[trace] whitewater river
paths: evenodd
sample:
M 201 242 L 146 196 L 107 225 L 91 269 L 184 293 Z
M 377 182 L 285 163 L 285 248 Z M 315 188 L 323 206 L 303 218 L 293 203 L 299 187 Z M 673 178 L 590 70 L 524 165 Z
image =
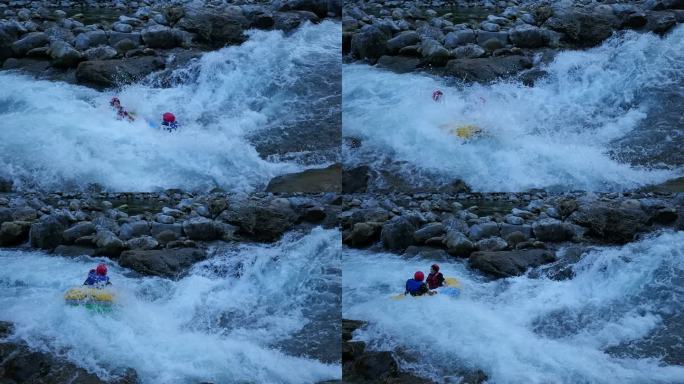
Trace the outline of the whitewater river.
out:
M 274 176 L 313 167 L 322 167 L 339 160 L 340 64 L 340 23 L 327 21 L 317 25 L 306 25 L 289 35 L 276 31 L 251 31 L 249 40 L 243 44 L 208 53 L 163 77 L 155 75 L 115 92 L 111 90 L 102 92 L 76 85 L 35 79 L 12 72 L 0 72 L 0 116 L 2 135 L 0 142 L 0 177 L 11 178 L 17 189 L 78 189 L 95 182 L 110 190 L 145 191 L 166 188 L 209 190 L 217 186 L 228 191 L 250 192 L 263 187 Z M 157 126 L 163 112 L 173 111 L 183 128 L 172 134 L 150 127 L 152 121 Z M 137 119 L 134 123 L 117 120 L 108 100 L 116 94 L 126 109 L 136 113 Z
M 221 383 L 308 383 L 341 378 L 339 337 L 340 331 L 340 235 L 338 231 L 318 228 L 305 235 L 291 233 L 274 245 L 245 245 L 215 250 L 215 256 L 194 266 L 187 276 L 177 281 L 153 277 L 140 277 L 106 259 L 55 257 L 36 251 L 0 250 L 0 305 L 4 319 L 13 322 L 17 328 L 13 338 L 24 341 L 31 347 L 61 355 L 104 378 L 125 367 L 134 368 L 144 383 L 195 383 L 203 381 Z M 117 298 L 115 310 L 108 314 L 94 314 L 84 308 L 66 305 L 61 295 L 69 288 L 82 283 L 87 273 L 99 261 L 106 261 Z
M 682 341 L 684 298 L 684 232 L 664 232 L 622 247 L 594 248 L 573 266 L 575 277 L 562 281 L 526 276 L 490 281 L 468 270 L 462 261 L 451 258 L 447 260 L 406 259 L 396 255 L 355 250 L 343 250 L 343 318 L 369 321 L 369 328 L 355 332 L 355 339 L 366 341 L 371 349 L 396 351 L 403 368 L 444 383 L 446 377 L 458 377 L 460 372 L 482 368 L 493 383 L 681 383 L 684 376 Z M 417 270 L 427 271 L 433 262 L 439 262 L 444 275 L 458 278 L 462 285 L 462 295 L 456 299 L 438 296 L 391 301 L 390 296 L 402 292 L 405 281 Z
M 367 164 L 378 170 L 396 174 L 415 185 L 441 185 L 460 178 L 477 191 L 517 191 L 532 188 L 602 190 L 620 190 L 663 181 L 684 174 L 682 111 L 684 107 L 684 25 L 663 38 L 652 34 L 624 33 L 609 40 L 599 47 L 584 51 L 567 51 L 560 53 L 549 63 L 541 66 L 549 75 L 530 88 L 515 80 L 503 81 L 488 85 L 472 84 L 466 85 L 425 74 L 397 74 L 363 64 L 343 65 L 343 136 L 360 140 L 361 146 L 346 147 L 343 152 L 344 164 L 349 167 Z M 448 124 L 480 126 L 487 133 L 482 138 L 466 143 L 448 133 Z M 441 89 L 445 96 L 441 102 L 435 103 L 430 96 L 435 89 Z

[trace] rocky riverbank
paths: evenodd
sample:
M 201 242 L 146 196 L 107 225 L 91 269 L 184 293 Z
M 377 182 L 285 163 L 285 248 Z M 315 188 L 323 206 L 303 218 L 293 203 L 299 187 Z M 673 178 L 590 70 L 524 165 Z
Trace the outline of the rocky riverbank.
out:
M 305 22 L 317 23 L 325 18 L 338 18 L 341 13 L 341 2 L 296 0 L 225 3 L 221 1 L 204 2 L 200 7 L 197 2 L 177 1 L 91 1 L 85 2 L 67 1 L 56 2 L 3 0 L 0 5 L 0 63 L 3 69 L 19 69 L 45 78 L 62 80 L 97 87 L 111 87 L 139 80 L 152 72 L 176 68 L 204 51 L 245 42 L 247 29 L 258 29 L 292 31 Z
M 633 241 L 642 235 L 660 229 L 684 230 L 684 194 L 635 192 L 622 194 L 574 192 L 555 194 L 544 192 L 521 193 L 399 194 L 384 196 L 366 194 L 345 196 L 343 211 L 339 216 L 343 232 L 343 243 L 350 247 L 402 253 L 411 256 L 420 255 L 438 260 L 450 257 L 467 258 L 469 267 L 493 278 L 499 278 L 522 275 L 532 268 L 553 263 L 558 266 L 552 277 L 563 278 L 572 277 L 572 270 L 566 265 L 576 262 L 586 248 L 594 245 L 623 244 Z M 562 256 L 556 253 L 563 246 L 568 246 Z
M 214 242 L 276 242 L 286 231 L 305 230 L 318 225 L 329 228 L 336 227 L 341 198 L 338 194 L 296 195 L 279 196 L 265 193 L 242 197 L 222 193 L 196 194 L 178 191 L 168 191 L 164 193 L 103 193 L 105 192 L 4 194 L 0 195 L 0 247 L 28 247 L 66 256 L 91 255 L 105 256 L 117 260 L 120 265 L 146 275 L 155 275 L 173 278 L 183 274 L 193 263 L 209 257 L 209 246 Z
M 684 20 L 684 3 L 676 0 L 659 0 L 616 2 L 587 1 L 567 3 L 548 1 L 459 1 L 458 5 L 444 1 L 389 1 L 360 0 L 351 2 L 343 11 L 343 51 L 351 60 L 362 60 L 400 72 L 427 69 L 465 81 L 488 82 L 504 77 L 522 74 L 522 80 L 529 85 L 545 74 L 534 66 L 549 59 L 560 49 L 579 49 L 596 46 L 614 34 L 624 30 L 665 34 Z

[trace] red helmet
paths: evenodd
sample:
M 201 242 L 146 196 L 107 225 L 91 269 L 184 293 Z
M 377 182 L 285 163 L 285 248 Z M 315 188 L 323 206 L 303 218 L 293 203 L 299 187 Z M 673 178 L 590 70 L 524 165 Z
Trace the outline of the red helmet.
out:
M 437 89 L 432 94 L 432 99 L 436 102 L 440 100 L 443 95 L 443 93 L 441 90 Z
M 103 276 L 107 274 L 107 268 L 105 264 L 103 263 L 101 263 L 97 265 L 96 269 L 96 273 Z
M 416 271 L 414 275 L 414 279 L 418 281 L 423 281 L 424 279 L 424 273 L 421 271 Z
M 172 113 L 168 112 L 167 112 L 163 114 L 163 121 L 169 123 L 173 122 L 175 121 L 175 117 Z
M 433 269 L 437 272 L 439 272 L 439 266 L 436 264 L 434 264 L 430 267 Z

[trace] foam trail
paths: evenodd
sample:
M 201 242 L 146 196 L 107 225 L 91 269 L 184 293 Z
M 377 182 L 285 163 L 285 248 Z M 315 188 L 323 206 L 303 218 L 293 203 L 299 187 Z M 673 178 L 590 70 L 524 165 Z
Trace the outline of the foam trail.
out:
M 681 336 L 678 332 L 683 310 L 681 289 L 684 278 L 684 232 L 665 232 L 622 247 L 601 248 L 590 252 L 574 267 L 575 278 L 561 281 L 523 276 L 490 282 L 467 269 L 461 261 L 440 261 L 443 274 L 461 279 L 463 287 L 461 298 L 433 297 L 395 301 L 388 297 L 402 291 L 405 280 L 417 270 L 425 270 L 435 261 L 417 258 L 409 260 L 390 254 L 374 254 L 353 250 L 344 250 L 343 290 L 343 314 L 345 318 L 367 320 L 370 324 L 367 330 L 357 332 L 356 338 L 368 341 L 373 349 L 401 351 L 402 367 L 441 381 L 466 369 L 483 369 L 494 383 L 679 383 L 683 377 Z
M 620 140 L 628 137 L 636 130 L 645 130 L 643 137 L 665 135 L 650 124 L 649 111 L 663 103 L 664 89 L 684 97 L 684 27 L 680 26 L 665 37 L 629 32 L 611 39 L 599 47 L 585 51 L 560 52 L 545 68 L 549 75 L 530 88 L 512 80 L 486 85 L 456 85 L 422 74 L 397 74 L 365 65 L 353 64 L 343 66 L 343 135 L 361 138 L 364 145 L 359 149 L 345 149 L 345 163 L 352 165 L 371 163 L 382 169 L 390 161 L 398 164 L 400 174 L 416 184 L 433 174 L 437 184 L 459 178 L 479 191 L 516 191 L 534 188 L 605 190 L 620 190 L 663 181 L 683 174 L 679 162 L 662 163 L 663 151 L 679 151 L 667 141 L 684 142 L 679 121 L 669 121 L 670 131 L 661 142 L 644 140 L 630 142 L 623 152 L 639 154 L 640 159 L 611 155 Z M 466 144 L 449 134 L 443 124 L 474 124 L 483 128 L 489 136 Z M 434 103 L 430 97 L 433 90 L 438 88 L 445 92 L 444 102 Z M 633 163 L 651 164 L 647 168 Z M 682 157 L 673 152 L 670 157 Z
M 63 292 L 71 286 L 80 284 L 96 260 L 85 258 L 71 259 L 51 256 L 38 252 L 0 250 L 0 305 L 3 319 L 16 324 L 15 338 L 25 341 L 32 347 L 64 355 L 73 362 L 106 378 L 119 368 L 133 367 L 145 383 L 194 383 L 202 381 L 219 382 L 309 383 L 341 378 L 340 361 L 327 361 L 323 352 L 312 356 L 308 349 L 316 343 L 299 334 L 312 330 L 324 335 L 323 340 L 339 340 L 338 322 L 321 322 L 316 318 L 332 313 L 339 320 L 340 302 L 329 298 L 340 285 L 340 235 L 338 231 L 317 228 L 307 235 L 290 234 L 274 246 L 245 245 L 217 251 L 217 256 L 195 266 L 187 276 L 177 281 L 148 277 L 132 277 L 130 272 L 107 260 L 118 306 L 111 314 L 94 314 L 81 307 L 67 306 L 62 298 Z M 293 337 L 304 352 L 289 347 Z M 311 313 L 312 306 L 319 313 Z
M 330 66 L 325 61 L 340 55 L 330 40 L 339 28 L 339 23 L 325 22 L 318 25 L 305 25 L 290 35 L 275 31 L 252 31 L 246 43 L 206 54 L 174 73 L 163 86 L 157 75 L 117 92 L 100 92 L 80 86 L 34 79 L 14 73 L 0 72 L 0 119 L 3 123 L 0 133 L 0 176 L 10 177 L 20 189 L 77 189 L 89 183 L 98 183 L 111 190 L 145 191 L 174 187 L 204 190 L 220 187 L 226 190 L 250 192 L 261 187 L 276 175 L 301 170 L 303 165 L 293 160 L 272 162 L 263 160 L 248 137 L 268 127 L 287 125 L 293 115 L 309 113 L 304 106 L 316 102 L 319 95 L 300 91 L 304 73 L 328 73 Z M 172 111 L 182 125 L 181 130 L 172 135 L 149 126 L 160 121 L 162 112 Z M 125 108 L 138 114 L 133 124 L 116 120 L 108 99 L 117 94 Z

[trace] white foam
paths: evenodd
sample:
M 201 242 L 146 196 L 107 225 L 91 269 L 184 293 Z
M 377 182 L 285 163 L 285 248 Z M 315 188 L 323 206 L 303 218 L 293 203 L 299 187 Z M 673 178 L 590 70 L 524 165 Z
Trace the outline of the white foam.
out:
M 61 296 L 68 287 L 81 284 L 96 261 L 89 258 L 71 259 L 46 255 L 38 252 L 0 251 L 0 296 L 1 318 L 16 323 L 16 337 L 25 341 L 32 347 L 65 354 L 70 360 L 106 378 L 116 368 L 133 367 L 145 383 L 243 382 L 286 383 L 308 383 L 341 378 L 340 364 L 322 362 L 312 358 L 290 353 L 284 343 L 310 322 L 306 311 L 321 293 L 319 282 L 339 286 L 340 273 L 325 272 L 340 264 L 340 235 L 338 231 L 318 229 L 303 237 L 291 235 L 273 246 L 247 245 L 220 252 L 218 256 L 196 265 L 188 276 L 178 281 L 149 277 L 139 278 L 129 277 L 130 272 L 105 259 L 117 298 L 117 307 L 111 314 L 94 314 L 81 307 L 67 306 Z M 332 300 L 323 310 L 339 313 L 339 304 Z
M 41 187 L 49 189 L 78 188 L 90 183 L 98 183 L 111 190 L 144 191 L 175 187 L 206 190 L 217 187 L 232 191 L 254 191 L 276 175 L 301 170 L 302 166 L 294 162 L 269 162 L 262 159 L 247 139 L 248 135 L 270 126 L 277 126 L 299 107 L 306 104 L 308 95 L 295 88 L 300 73 L 322 61 L 319 57 L 337 57 L 340 46 L 330 43 L 334 36 L 339 36 L 339 23 L 325 22 L 318 25 L 306 25 L 290 35 L 275 31 L 252 31 L 246 43 L 205 54 L 198 61 L 176 71 L 175 86 L 168 88 L 153 86 L 154 81 L 131 85 L 119 92 L 99 92 L 83 87 L 58 82 L 40 81 L 14 73 L 0 72 L 0 175 L 12 177 L 19 188 Z M 137 121 L 131 124 L 116 120 L 108 100 L 118 94 L 125 109 L 137 113 Z M 149 122 L 158 123 L 166 111 L 174 112 L 183 128 L 171 134 L 150 127 Z
M 515 191 L 538 187 L 579 188 L 589 190 L 618 190 L 661 181 L 682 174 L 682 169 L 647 169 L 618 162 L 608 155 L 614 140 L 627 136 L 645 118 L 648 105 L 656 101 L 649 98 L 647 90 L 681 87 L 684 56 L 684 27 L 679 27 L 663 38 L 650 34 L 627 33 L 591 50 L 562 52 L 546 67 L 549 77 L 530 88 L 515 82 L 500 82 L 490 85 L 452 86 L 440 79 L 421 74 L 397 74 L 365 65 L 353 64 L 343 66 L 343 134 L 362 138 L 363 144 L 360 151 L 348 150 L 345 164 L 375 163 L 379 167 L 388 158 L 409 164 L 403 169 L 407 177 L 417 169 L 441 175 L 447 181 L 458 177 L 479 191 Z M 450 123 L 479 125 L 490 137 L 464 144 L 439 126 Z M 431 100 L 432 90 L 440 88 L 445 94 L 443 102 L 436 103 Z
M 356 337 L 370 342 L 373 349 L 402 350 L 412 355 L 403 362 L 403 367 L 438 380 L 457 372 L 459 368 L 483 369 L 494 383 L 675 383 L 684 378 L 684 367 L 664 363 L 655 357 L 618 357 L 609 355 L 605 350 L 623 343 L 650 338 L 651 332 L 663 330 L 663 317 L 682 312 L 682 303 L 678 293 L 684 274 L 684 232 L 661 234 L 624 247 L 604 248 L 587 254 L 574 268 L 577 277 L 564 281 L 520 277 L 489 282 L 469 270 L 459 261 L 441 262 L 441 271 L 447 276 L 458 277 L 463 287 L 459 299 L 438 296 L 394 301 L 388 296 L 401 292 L 405 281 L 417 270 L 427 270 L 432 260 L 417 259 L 407 260 L 395 255 L 345 250 L 343 277 L 343 316 L 347 318 L 370 321 L 369 329 L 357 333 Z

